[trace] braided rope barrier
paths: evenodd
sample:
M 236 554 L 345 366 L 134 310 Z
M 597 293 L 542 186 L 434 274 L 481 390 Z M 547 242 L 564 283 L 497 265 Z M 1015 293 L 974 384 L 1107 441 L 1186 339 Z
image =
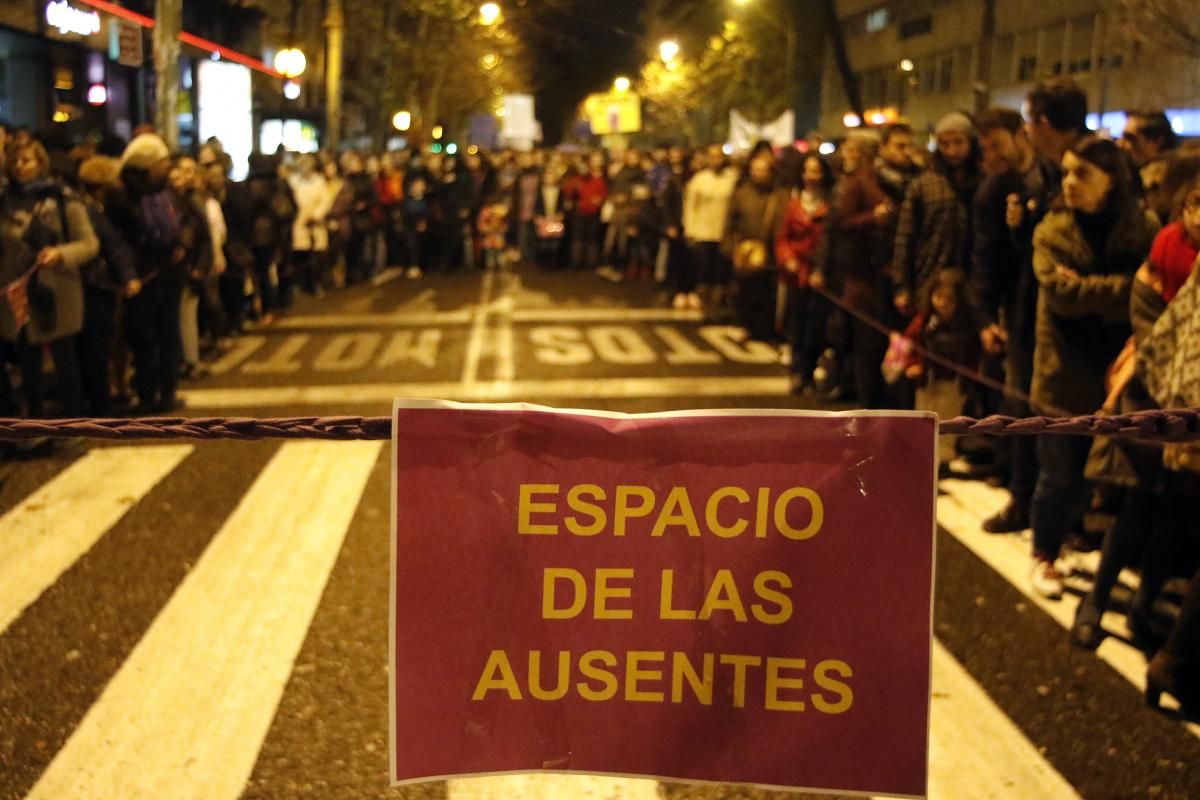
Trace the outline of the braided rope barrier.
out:
M 267 439 L 386 440 L 392 437 L 392 418 L 350 416 L 265 418 L 181 417 L 98 419 L 87 418 L 46 420 L 0 418 L 0 441 L 15 441 L 42 438 L 78 438 L 128 441 L 181 439 L 250 441 Z M 1200 408 L 1169 410 L 1154 410 L 1121 415 L 1094 415 L 1070 417 L 1028 417 L 990 416 L 982 419 L 960 416 L 940 422 L 940 433 L 948 435 L 986 434 L 991 436 L 1052 434 L 1113 437 L 1148 442 L 1179 442 L 1200 441 Z

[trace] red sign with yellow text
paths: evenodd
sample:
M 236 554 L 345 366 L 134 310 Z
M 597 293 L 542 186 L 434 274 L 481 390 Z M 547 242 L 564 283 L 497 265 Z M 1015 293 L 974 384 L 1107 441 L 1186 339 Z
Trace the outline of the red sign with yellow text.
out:
M 392 781 L 398 783 L 456 775 L 540 771 L 572 771 L 912 796 L 925 795 L 929 706 L 936 421 L 931 415 L 901 412 L 832 414 L 779 411 L 703 411 L 633 416 L 515 406 L 479 406 L 401 401 L 395 409 L 391 681 Z

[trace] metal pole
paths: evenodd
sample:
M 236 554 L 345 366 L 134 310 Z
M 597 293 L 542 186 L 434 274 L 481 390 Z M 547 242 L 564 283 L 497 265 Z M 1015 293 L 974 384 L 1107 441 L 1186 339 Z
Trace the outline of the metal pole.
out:
M 179 60 L 180 48 L 178 39 L 182 23 L 182 0 L 155 0 L 155 25 L 152 36 L 155 73 L 155 128 L 171 150 L 177 149 L 179 140 L 178 122 Z
M 340 142 L 342 130 L 342 61 L 344 26 L 343 0 L 329 0 L 328 11 L 325 21 L 327 48 L 326 81 L 326 127 L 324 141 L 324 149 L 336 150 Z

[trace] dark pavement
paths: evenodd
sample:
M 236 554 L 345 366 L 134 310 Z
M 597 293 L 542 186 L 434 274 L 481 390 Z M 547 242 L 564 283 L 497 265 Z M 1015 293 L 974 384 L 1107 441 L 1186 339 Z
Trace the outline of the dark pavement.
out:
M 540 404 L 631 412 L 724 407 L 815 408 L 813 398 L 789 396 L 778 347 L 743 340 L 737 328 L 703 324 L 695 313 L 667 310 L 664 293 L 650 282 L 613 284 L 590 273 L 521 271 L 499 274 L 431 275 L 415 282 L 386 272 L 379 283 L 302 299 L 290 315 L 268 328 L 249 331 L 207 376 L 184 384 L 189 414 L 209 416 L 387 415 L 396 396 Z M 60 556 L 63 568 L 0 629 L 0 797 L 229 797 L 187 755 L 132 750 L 126 773 L 163 771 L 165 782 L 129 784 L 92 775 L 91 765 L 108 757 L 109 739 L 89 728 L 107 712 L 137 720 L 158 701 L 150 692 L 139 707 L 103 711 L 129 686 L 169 687 L 171 676 L 158 675 L 151 628 L 170 631 L 182 585 L 205 581 L 208 551 L 237 546 L 236 509 L 250 491 L 273 492 L 269 471 L 306 476 L 339 451 L 311 457 L 275 442 L 198 444 L 162 476 L 120 500 L 128 509 L 77 555 Z M 982 484 L 950 480 L 940 507 L 934 631 L 949 657 L 935 666 L 931 797 L 1200 798 L 1200 735 L 1176 718 L 1144 708 L 1136 682 L 1141 658 L 1115 636 L 1096 655 L 1070 649 L 1063 625 L 1075 596 L 1058 607 L 1031 599 L 1017 574 L 1027 547 L 1018 537 L 985 537 L 977 527 L 1004 495 Z M 297 595 L 311 594 L 316 612 L 298 622 L 298 651 L 279 665 L 282 687 L 238 702 L 265 703 L 262 731 L 238 747 L 196 741 L 196 753 L 220 753 L 227 777 L 248 798 L 509 797 L 476 784 L 442 783 L 387 789 L 387 646 L 389 459 L 383 446 L 361 479 L 348 488 L 344 538 L 329 545 L 331 567 L 298 570 Z M 0 582 L 23 571 L 9 542 L 42 536 L 50 553 L 68 522 L 39 506 L 38 493 L 71 469 L 85 469 L 90 451 L 121 446 L 90 442 L 45 458 L 0 464 Z M 668 799 L 797 796 L 731 787 L 689 787 L 671 784 L 657 790 Z M 978 686 L 995 707 L 996 721 L 972 709 L 941 675 Z M 246 648 L 270 641 L 277 619 L 246 622 Z M 123 450 L 116 463 L 134 468 L 149 444 Z M 186 714 L 218 720 L 233 708 L 196 706 Z M 284 525 L 287 508 L 270 509 L 277 537 L 296 535 Z M 239 590 L 254 597 L 256 572 L 247 567 Z M 218 610 L 231 602 L 228 589 L 205 600 Z M 537 797 L 574 797 L 556 783 Z M 232 657 L 213 641 L 212 660 Z M 89 505 L 72 516 L 86 529 Z M 0 585 L 0 626 L 8 597 Z M 51 527 L 33 531 L 28 520 L 42 520 Z M 127 663 L 148 671 L 129 677 Z M 1014 745 L 993 731 L 1010 730 Z

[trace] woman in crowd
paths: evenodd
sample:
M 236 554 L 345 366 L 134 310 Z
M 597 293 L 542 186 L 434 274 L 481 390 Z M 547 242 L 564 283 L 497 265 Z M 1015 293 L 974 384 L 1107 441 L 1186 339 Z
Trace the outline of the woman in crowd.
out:
M 1107 635 L 1100 623 L 1121 569 L 1133 563 L 1140 552 L 1140 580 L 1126 619 L 1134 643 L 1149 654 L 1170 642 L 1152 672 L 1157 672 L 1153 683 L 1170 691 L 1192 708 L 1200 710 L 1200 665 L 1197 659 L 1196 598 L 1192 602 L 1190 619 L 1186 613 L 1169 638 L 1154 619 L 1153 607 L 1160 589 L 1169 577 L 1197 563 L 1200 547 L 1193 528 L 1200 515 L 1200 478 L 1191 462 L 1191 451 L 1167 448 L 1137 443 L 1099 440 L 1093 447 L 1088 470 L 1096 479 L 1125 488 L 1123 507 L 1112 529 L 1106 534 L 1100 563 L 1093 587 L 1077 609 L 1070 641 L 1083 649 L 1096 649 Z M 1148 387 L 1159 388 L 1168 381 L 1154 379 L 1170 370 L 1170 359 L 1154 358 L 1155 350 L 1145 346 L 1163 312 L 1192 314 L 1200 284 L 1189 287 L 1184 310 L 1172 305 L 1196 271 L 1200 254 L 1200 162 L 1193 161 L 1192 180 L 1177 192 L 1171 220 L 1155 237 L 1148 259 L 1135 276 L 1129 309 L 1134 336 L 1114 365 L 1106 409 L 1122 414 L 1161 406 Z M 1200 398 L 1166 398 L 1169 405 L 1194 405 Z M 1196 348 L 1195 342 L 1177 341 L 1172 349 Z
M 879 287 L 884 269 L 891 259 L 890 222 L 893 209 L 877 178 L 873 167 L 879 148 L 879 138 L 872 133 L 854 133 L 843 147 L 843 175 L 836 190 L 832 213 L 827 221 L 819 263 L 821 269 L 814 275 L 813 285 L 819 288 L 829 283 L 839 291 L 846 305 L 878 319 L 881 312 L 881 294 Z M 883 384 L 880 365 L 887 346 L 887 339 L 869 326 L 857 320 L 851 325 L 851 346 L 843 348 L 852 360 L 853 381 L 857 402 L 864 408 L 879 408 L 883 398 Z
M 127 244 L 109 222 L 105 208 L 108 195 L 117 187 L 119 164 L 114 158 L 99 156 L 87 159 L 80 165 L 78 176 L 83 201 L 100 245 L 99 256 L 80 269 L 84 287 L 84 316 L 83 329 L 78 339 L 78 351 L 83 387 L 90 413 L 99 418 L 113 415 L 108 370 L 120 300 L 137 294 L 142 287 L 134 265 L 134 257 Z
M 128 299 L 125 305 L 125 328 L 134 363 L 134 385 L 138 395 L 137 414 L 166 413 L 181 406 L 176 394 L 182 359 L 180 313 L 184 284 L 187 277 L 187 257 L 178 210 L 167 186 L 171 162 L 166 144 L 155 134 L 145 132 L 131 141 L 122 158 L 121 189 L 112 196 L 106 209 L 115 229 L 131 247 L 142 290 Z
M 85 207 L 63 184 L 50 179 L 50 159 L 44 147 L 34 140 L 14 145 L 8 155 L 8 185 L 0 200 L 0 219 L 5 247 L 11 254 L 3 259 L 5 268 L 0 274 L 0 287 L 23 286 L 24 302 L 17 304 L 28 311 L 12 318 L 2 335 L 14 344 L 21 370 L 26 414 L 33 419 L 44 416 L 43 345 L 48 345 L 54 360 L 56 383 L 64 417 L 81 416 L 84 402 L 75 336 L 83 327 L 83 295 L 80 269 L 97 257 L 100 248 Z M 6 413 L 15 414 L 15 404 L 11 397 L 0 399 Z M 9 396 L 7 377 L 0 381 L 0 391 Z
M 174 159 L 169 176 L 169 182 L 175 203 L 182 236 L 182 246 L 186 253 L 184 267 L 186 278 L 181 305 L 182 377 L 192 377 L 200 365 L 200 342 L 199 315 L 200 301 L 213 266 L 212 235 L 206 214 L 206 200 L 199 186 L 196 163 L 190 156 L 179 156 Z
M 1039 286 L 1032 395 L 1034 409 L 1053 415 L 1092 414 L 1105 403 L 1105 373 L 1129 337 L 1129 298 L 1133 276 L 1144 259 L 1158 226 L 1153 216 L 1137 203 L 1125 157 L 1113 142 L 1088 135 L 1069 148 L 1062 158 L 1064 207 L 1050 212 L 1034 232 L 1034 270 Z M 1032 503 L 1033 553 L 1032 588 L 1046 598 L 1061 598 L 1064 584 L 1055 566 L 1066 534 L 1079 522 L 1091 495 L 1083 472 L 1092 440 L 1083 436 L 1043 435 L 1038 442 L 1039 473 Z
M 326 217 L 330 209 L 329 193 L 325 177 L 319 172 L 316 158 L 307 154 L 300 157 L 297 172 L 289 181 L 297 207 L 297 215 L 292 227 L 292 276 L 285 272 L 280 275 L 280 303 L 283 308 L 291 307 L 293 277 L 299 278 L 305 290 L 314 295 L 323 294 L 326 287 L 326 269 L 328 245 L 328 231 Z
M 776 244 L 776 259 L 779 265 L 779 289 L 784 295 L 783 327 L 791 352 L 789 367 L 789 383 L 792 394 L 801 394 L 811 378 L 822 344 L 825 315 L 817 304 L 825 302 L 815 298 L 810 289 L 809 280 L 814 271 L 833 186 L 833 174 L 826 162 L 817 155 L 804 157 L 800 185 L 794 187 Z
M 789 193 L 777 184 L 774 177 L 774 160 L 768 149 L 766 155 L 753 159 L 749 165 L 748 179 L 736 187 L 731 198 L 725 237 L 725 250 L 733 265 L 734 291 L 737 324 L 746 329 L 752 339 L 768 340 L 774 337 L 776 270 L 774 247 L 788 210 Z

